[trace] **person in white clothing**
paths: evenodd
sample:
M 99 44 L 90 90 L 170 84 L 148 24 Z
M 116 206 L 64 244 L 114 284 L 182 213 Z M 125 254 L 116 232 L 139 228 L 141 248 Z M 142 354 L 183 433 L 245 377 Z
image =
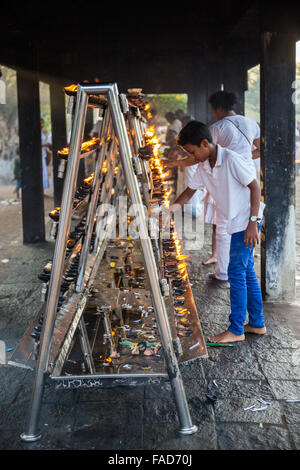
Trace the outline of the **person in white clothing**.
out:
M 172 112 L 168 112 L 164 115 L 169 124 L 167 129 L 166 136 L 166 144 L 171 147 L 176 146 L 176 139 L 179 133 L 182 128 L 182 124 L 180 120 L 176 118 L 175 114 Z
M 203 202 L 201 197 L 201 193 L 198 192 L 190 199 L 189 204 L 185 209 L 186 212 L 191 212 L 193 215 L 198 216 L 202 213 Z M 184 189 L 189 186 L 197 169 L 198 165 L 197 163 L 196 165 L 194 165 L 188 166 L 184 168 L 183 189 Z
M 210 96 L 209 101 L 213 115 L 216 120 L 216 122 L 210 126 L 210 130 L 212 137 L 214 143 L 226 148 L 230 149 L 247 158 L 252 163 L 258 162 L 259 167 L 260 143 L 260 129 L 258 124 L 253 120 L 249 118 L 235 113 L 234 108 L 236 101 L 234 93 L 223 91 L 218 91 Z M 209 277 L 221 280 L 227 280 L 228 276 L 227 272 L 229 260 L 230 236 L 226 230 L 227 221 L 221 213 L 217 211 L 216 216 L 216 222 L 215 241 L 213 236 L 212 244 L 216 246 L 217 269 L 215 273 L 210 273 Z
M 193 121 L 183 128 L 179 135 L 177 143 L 199 163 L 198 167 L 188 187 L 174 201 L 171 211 L 175 211 L 182 208 L 186 204 L 199 188 L 205 187 L 216 203 L 217 210 L 227 222 L 226 229 L 231 238 L 230 245 L 230 261 L 228 271 L 230 286 L 230 292 L 231 312 L 229 318 L 230 325 L 227 330 L 208 339 L 211 343 L 230 343 L 238 341 L 244 341 L 246 332 L 262 335 L 266 333 L 264 322 L 262 297 L 260 287 L 254 269 L 254 248 L 259 241 L 259 231 L 261 227 L 264 205 L 260 200 L 260 188 L 256 179 L 256 172 L 254 164 L 250 159 L 231 150 L 214 143 L 209 129 L 204 123 Z M 249 315 L 249 323 L 245 325 L 247 311 Z
M 202 193 L 198 192 L 193 196 L 189 202 L 189 205 L 185 209 L 185 211 L 190 212 L 196 216 L 200 216 L 203 207 L 206 214 L 205 205 L 206 204 L 205 195 L 206 193 L 204 189 Z M 189 186 L 189 184 L 192 179 L 195 172 L 197 168 L 198 164 L 187 166 L 184 169 L 183 185 L 183 189 Z M 183 128 L 187 124 L 192 120 L 190 116 L 185 115 L 183 111 L 179 109 L 175 112 L 175 116 L 181 121 Z M 204 197 L 203 195 L 204 192 Z
M 43 185 L 43 189 L 45 190 L 49 188 L 50 186 L 47 168 L 47 156 L 48 138 L 48 134 L 46 128 L 44 124 L 44 119 L 40 119 L 41 127 L 41 135 L 42 161 L 42 165 Z
M 218 91 L 209 97 L 209 102 L 216 122 L 210 126 L 210 131 L 212 136 L 213 142 L 222 146 L 230 149 L 245 157 L 255 164 L 256 169 L 259 169 L 260 153 L 260 128 L 256 121 L 235 113 L 234 108 L 236 101 L 234 93 L 223 91 Z M 213 225 L 212 238 L 212 256 L 202 264 L 209 264 L 217 262 L 217 268 L 215 272 L 208 275 L 212 278 L 227 282 L 228 276 L 227 272 L 229 260 L 230 236 L 226 231 L 227 221 L 221 213 L 216 211 L 213 199 L 210 194 L 206 191 L 203 200 L 204 206 L 205 222 Z M 175 166 L 186 166 L 195 164 L 194 156 L 184 159 L 170 162 L 164 161 L 164 168 L 171 168 Z

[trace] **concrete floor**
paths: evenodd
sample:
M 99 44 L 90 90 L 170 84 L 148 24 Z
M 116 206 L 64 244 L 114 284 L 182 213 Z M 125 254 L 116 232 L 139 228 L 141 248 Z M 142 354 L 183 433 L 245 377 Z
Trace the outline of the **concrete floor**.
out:
M 177 434 L 178 424 L 176 412 L 169 383 L 158 385 L 108 389 L 57 391 L 51 381 L 46 384 L 39 424 L 43 438 L 35 443 L 23 443 L 18 437 L 24 430 L 29 406 L 34 375 L 31 371 L 6 365 L 0 366 L 0 450 L 13 450 L 21 449 L 36 450 L 89 449 L 128 450 L 132 449 L 191 450 L 291 450 L 300 449 L 300 352 L 299 303 L 289 304 L 265 304 L 267 335 L 261 338 L 248 335 L 245 341 L 231 348 L 208 347 L 209 357 L 181 366 L 182 373 L 193 422 L 199 427 L 195 435 L 183 437 Z M 23 246 L 21 238 L 21 220 L 20 205 L 1 203 L 12 195 L 10 189 L 1 187 L 0 196 L 0 267 L 0 340 L 5 341 L 7 348 L 15 348 L 20 340 L 39 307 L 41 282 L 36 278 L 42 267 L 53 255 L 53 242 L 32 246 Z M 205 338 L 226 328 L 230 309 L 229 291 L 206 276 L 213 269 L 200 263 L 210 252 L 210 227 L 206 226 L 205 245 L 200 251 L 191 252 L 189 272 L 194 296 Z M 258 407 L 263 407 L 259 399 L 269 402 L 266 410 L 253 412 L 244 409 L 254 404 Z M 52 208 L 51 198 L 45 198 L 46 212 Z M 298 257 L 299 262 L 300 230 L 297 229 Z M 206 394 L 215 395 L 216 401 L 212 402 L 207 398 Z M 298 290 L 300 265 L 298 261 Z M 298 229 L 300 218 L 298 203 Z M 288 398 L 299 402 L 287 402 Z

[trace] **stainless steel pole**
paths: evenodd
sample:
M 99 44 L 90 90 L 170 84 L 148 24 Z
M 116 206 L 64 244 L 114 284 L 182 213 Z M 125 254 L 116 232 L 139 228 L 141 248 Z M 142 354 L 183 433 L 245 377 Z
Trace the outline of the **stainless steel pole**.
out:
M 105 212 L 107 204 L 110 204 L 110 200 L 112 192 L 112 188 L 113 176 L 116 161 L 114 159 L 116 145 L 116 141 L 114 136 L 113 129 L 111 129 L 112 139 L 112 143 L 110 147 L 108 159 L 107 170 L 106 176 L 103 182 L 102 191 L 100 199 L 101 204 L 99 213 L 98 214 L 99 223 L 97 227 L 96 236 L 97 250 L 100 238 L 101 240 L 101 233 L 107 238 L 107 233 L 105 233 L 105 223 L 103 219 Z
M 90 345 L 88 336 L 83 316 L 82 316 L 79 322 L 80 340 L 82 350 L 86 363 L 91 374 L 95 374 L 96 371 L 92 355 L 92 351 Z
M 44 322 L 40 343 L 40 350 L 33 389 L 30 409 L 26 431 L 20 436 L 23 441 L 30 442 L 38 440 L 41 436 L 37 431 L 38 421 L 43 393 L 44 377 L 47 369 L 53 331 L 56 316 L 58 300 L 64 264 L 67 239 L 71 221 L 72 208 L 72 204 L 75 191 L 79 164 L 81 147 L 88 101 L 88 96 L 82 88 L 78 86 L 75 115 L 72 130 L 69 155 L 66 175 L 63 192 L 61 210 L 53 261 L 52 272 L 50 280 L 49 289 L 45 311 Z
M 91 240 L 92 230 L 94 225 L 94 221 L 98 198 L 100 185 L 100 177 L 99 175 L 102 168 L 105 155 L 105 149 L 106 145 L 103 140 L 107 122 L 107 113 L 105 110 L 100 135 L 100 144 L 102 141 L 102 147 L 97 151 L 96 162 L 95 160 L 94 179 L 92 189 L 92 193 L 88 211 L 85 236 L 83 245 L 81 251 L 80 262 L 78 272 L 78 279 L 76 285 L 76 291 L 81 293 L 83 286 L 84 276 L 89 250 Z
M 109 109 L 106 109 L 105 114 L 105 127 L 103 128 L 102 145 L 101 149 L 102 155 L 101 160 L 103 165 L 107 150 L 108 146 L 108 137 L 109 139 L 112 132 L 111 125 L 111 120 L 110 116 Z M 95 228 L 96 235 L 93 252 L 94 254 L 97 253 L 99 247 L 99 243 L 102 225 L 101 219 L 98 213 L 96 224 L 96 230 Z M 106 174 L 101 173 L 101 178 L 102 188 L 100 196 L 100 210 L 104 202 L 104 198 L 106 178 Z M 99 206 L 97 210 L 99 210 Z
M 171 332 L 165 307 L 161 292 L 154 255 L 145 219 L 142 202 L 137 179 L 133 170 L 131 159 L 131 150 L 124 118 L 120 107 L 118 91 L 116 84 L 112 84 L 109 88 L 108 93 L 108 99 L 115 132 L 119 143 L 119 150 L 126 181 L 133 203 L 136 205 L 140 224 L 140 235 L 142 248 L 149 279 L 150 287 L 157 317 L 157 321 L 160 333 L 168 373 L 174 395 L 180 423 L 180 428 L 179 432 L 183 434 L 192 434 L 197 431 L 197 427 L 192 424 L 184 388 L 176 356 L 173 347 Z
M 148 205 L 149 203 L 150 193 L 151 187 L 148 175 L 149 169 L 149 163 L 143 160 L 141 163 L 142 163 L 143 181 L 143 191 L 145 199 L 146 204 Z M 135 134 L 137 139 L 138 147 L 143 147 L 144 143 L 144 141 L 141 129 L 141 116 L 139 111 L 138 109 L 137 117 L 136 115 L 133 119 L 134 127 Z

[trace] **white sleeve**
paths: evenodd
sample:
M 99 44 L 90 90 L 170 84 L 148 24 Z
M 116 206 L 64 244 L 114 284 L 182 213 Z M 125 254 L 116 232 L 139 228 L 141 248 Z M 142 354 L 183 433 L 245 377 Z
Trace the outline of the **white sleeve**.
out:
M 218 143 L 218 130 L 217 126 L 213 125 L 212 124 L 209 128 L 210 131 L 212 136 L 213 143 Z
M 254 131 L 254 135 L 253 140 L 260 138 L 260 127 L 256 121 L 253 122 L 255 122 Z
M 231 148 L 232 141 L 234 140 L 234 132 L 236 131 L 235 126 L 231 124 L 224 121 L 224 122 L 220 123 L 217 125 L 212 125 L 210 128 L 214 143 L 226 148 Z
M 232 156 L 228 159 L 229 167 L 233 177 L 238 181 L 244 186 L 248 186 L 256 177 L 256 171 L 254 163 L 248 159 L 243 158 L 241 155 L 237 155 Z
M 199 164 L 194 174 L 190 180 L 188 186 L 190 189 L 194 189 L 196 190 L 205 188 L 202 177 L 202 170 L 200 165 Z

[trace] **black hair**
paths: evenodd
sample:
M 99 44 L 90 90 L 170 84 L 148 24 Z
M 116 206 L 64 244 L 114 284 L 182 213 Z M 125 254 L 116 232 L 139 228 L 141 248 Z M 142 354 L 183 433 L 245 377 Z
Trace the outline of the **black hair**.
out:
M 168 112 L 165 114 L 165 118 L 169 121 L 170 120 L 174 121 L 175 119 L 175 114 L 172 112 Z
M 182 109 L 178 109 L 175 111 L 175 115 L 176 117 L 180 115 L 185 115 L 185 113 Z
M 216 109 L 221 108 L 227 111 L 232 110 L 237 101 L 236 98 L 235 94 L 231 92 L 222 91 L 220 90 L 211 95 L 209 99 L 209 102 L 215 110 Z
M 188 124 L 188 123 L 192 121 L 192 120 L 191 116 L 187 115 L 185 115 L 182 119 L 182 125 L 184 126 Z
M 183 146 L 187 144 L 195 145 L 200 146 L 203 139 L 207 139 L 209 143 L 212 142 L 212 136 L 208 126 L 201 122 L 193 120 L 188 123 L 180 132 L 178 136 L 177 143 L 179 146 Z

